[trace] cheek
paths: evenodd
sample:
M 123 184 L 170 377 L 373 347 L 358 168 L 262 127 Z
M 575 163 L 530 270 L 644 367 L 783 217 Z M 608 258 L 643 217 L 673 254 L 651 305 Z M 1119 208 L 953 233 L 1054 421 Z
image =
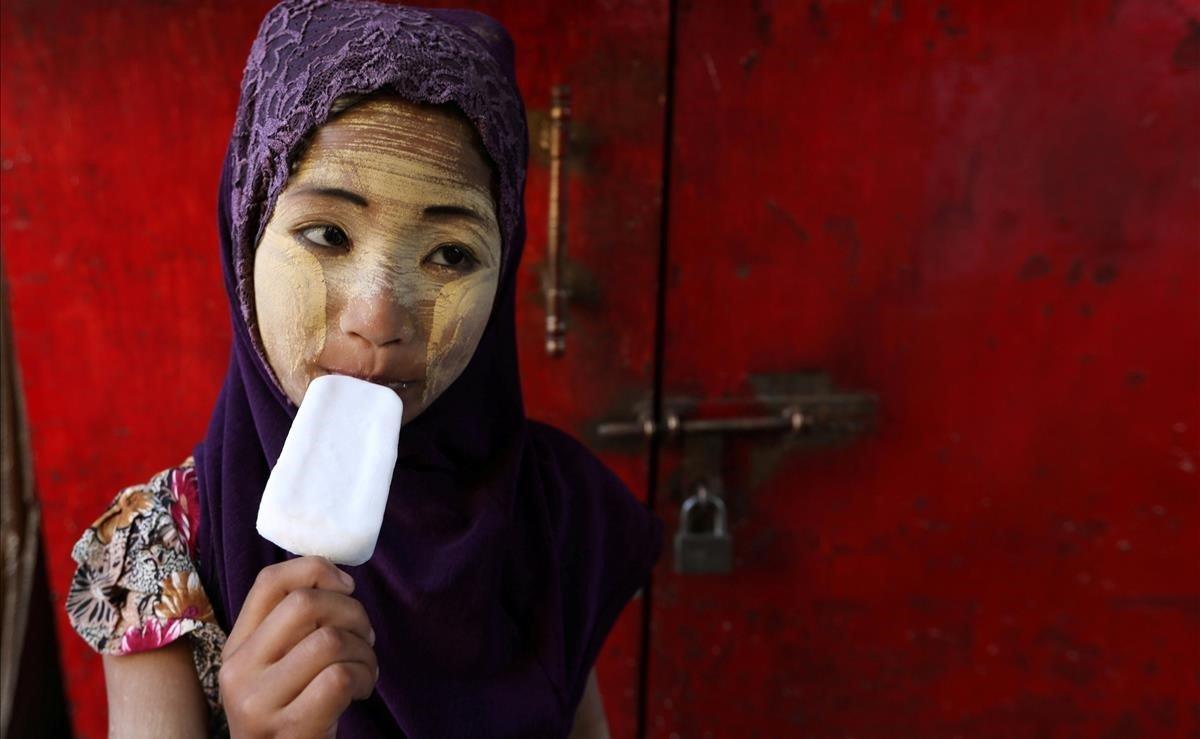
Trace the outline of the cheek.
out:
M 494 268 L 477 272 L 443 286 L 433 306 L 427 352 L 425 394 L 425 403 L 430 402 L 458 377 L 471 358 L 487 323 L 497 285 L 498 271 Z
M 325 342 L 326 326 L 326 286 L 321 266 L 316 257 L 297 248 L 282 248 L 264 242 L 255 255 L 254 276 L 256 312 L 264 346 L 270 363 L 288 395 L 297 403 L 305 388 L 303 377 L 307 360 L 318 355 Z

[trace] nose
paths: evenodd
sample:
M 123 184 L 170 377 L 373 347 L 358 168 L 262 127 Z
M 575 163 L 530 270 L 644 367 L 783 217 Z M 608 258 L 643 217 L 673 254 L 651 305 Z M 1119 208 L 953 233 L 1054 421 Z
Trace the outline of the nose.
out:
M 340 327 L 346 334 L 359 336 L 376 346 L 385 346 L 396 342 L 404 344 L 411 342 L 415 338 L 416 329 L 412 312 L 386 293 L 377 293 L 371 296 L 351 298 L 340 316 Z

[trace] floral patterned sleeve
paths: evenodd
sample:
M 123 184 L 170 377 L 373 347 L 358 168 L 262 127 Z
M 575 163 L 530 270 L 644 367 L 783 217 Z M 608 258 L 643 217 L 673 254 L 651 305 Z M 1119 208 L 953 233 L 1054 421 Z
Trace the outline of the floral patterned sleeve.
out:
M 78 565 L 65 601 L 70 625 L 98 654 L 121 655 L 161 648 L 187 634 L 192 640 L 194 663 L 210 709 L 210 735 L 227 734 L 217 678 L 226 635 L 216 622 L 209 599 L 202 588 L 195 563 L 200 518 L 194 460 L 189 456 L 182 465 L 158 472 L 148 483 L 122 489 L 105 512 L 84 531 L 70 552 Z

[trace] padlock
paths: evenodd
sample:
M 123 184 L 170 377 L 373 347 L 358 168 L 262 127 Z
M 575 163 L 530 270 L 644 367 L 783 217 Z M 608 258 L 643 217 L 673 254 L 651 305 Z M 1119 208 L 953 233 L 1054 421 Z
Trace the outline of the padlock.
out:
M 732 571 L 732 540 L 726 529 L 726 516 L 724 503 L 720 497 L 709 494 L 707 486 L 699 485 L 696 493 L 685 500 L 680 513 L 679 528 L 675 537 L 675 572 L 683 574 L 712 573 L 726 573 Z M 697 522 L 703 509 L 709 506 L 715 509 L 711 527 L 707 528 Z

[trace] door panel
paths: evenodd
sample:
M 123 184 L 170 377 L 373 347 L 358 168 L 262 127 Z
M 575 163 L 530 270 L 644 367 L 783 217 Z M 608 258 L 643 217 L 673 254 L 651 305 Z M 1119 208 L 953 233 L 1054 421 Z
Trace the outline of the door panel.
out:
M 229 334 L 214 225 L 217 177 L 234 116 L 242 70 L 259 21 L 273 2 L 123 3 L 113 6 L 16 0 L 2 5 L 3 232 L 4 269 L 10 280 L 14 331 L 27 399 L 59 638 L 76 729 L 81 737 L 103 737 L 107 725 L 101 662 L 71 630 L 60 604 L 71 575 L 70 545 L 119 490 L 183 459 L 203 432 L 226 368 Z M 665 1 L 565 2 L 473 3 L 506 23 L 516 42 L 518 74 L 535 138 L 527 193 L 530 238 L 520 281 L 519 346 L 528 415 L 547 421 L 584 438 L 607 407 L 650 393 L 654 304 L 660 204 L 661 153 L 667 14 Z M 570 273 L 581 275 L 578 299 L 570 305 L 566 357 L 551 360 L 544 355 L 544 311 L 536 272 L 545 256 L 546 155 L 536 146 L 552 83 L 572 84 L 576 132 L 568 186 Z M 600 683 L 614 736 L 634 735 L 641 601 L 625 611 L 599 658 Z M 603 451 L 605 459 L 635 491 L 643 491 L 649 474 L 643 449 Z
M 472 5 L 504 21 L 516 41 L 519 83 L 530 113 L 531 159 L 526 196 L 529 235 L 518 285 L 517 315 L 520 369 L 527 415 L 562 428 L 594 448 L 598 455 L 644 501 L 649 471 L 645 447 L 602 448 L 590 443 L 595 419 L 612 407 L 650 395 L 653 375 L 654 307 L 658 283 L 656 262 L 661 214 L 662 138 L 666 74 L 667 0 L 543 2 L 498 2 Z M 551 87 L 562 83 L 571 86 L 571 137 L 567 159 L 566 286 L 574 292 L 567 306 L 566 350 L 561 357 L 548 357 L 545 348 L 546 315 L 540 275 L 547 266 L 547 206 L 549 198 L 549 156 L 542 144 L 549 111 Z M 612 737 L 635 737 L 642 618 L 640 598 L 626 606 L 602 649 L 595 667 Z
M 703 401 L 693 415 L 721 415 L 735 401 L 753 407 L 771 387 L 822 370 L 841 388 L 873 393 L 879 400 L 875 429 L 856 441 L 819 449 L 777 435 L 726 438 L 722 465 L 736 561 L 730 575 L 677 575 L 664 560 L 656 581 L 648 717 L 652 737 L 794 736 L 1176 736 L 1195 726 L 1198 615 L 1196 459 L 1200 388 L 1196 218 L 1200 113 L 1194 20 L 1178 4 L 970 2 L 726 3 L 692 1 L 679 4 L 666 304 L 665 394 Z M 676 523 L 689 440 L 664 456 L 660 513 Z

